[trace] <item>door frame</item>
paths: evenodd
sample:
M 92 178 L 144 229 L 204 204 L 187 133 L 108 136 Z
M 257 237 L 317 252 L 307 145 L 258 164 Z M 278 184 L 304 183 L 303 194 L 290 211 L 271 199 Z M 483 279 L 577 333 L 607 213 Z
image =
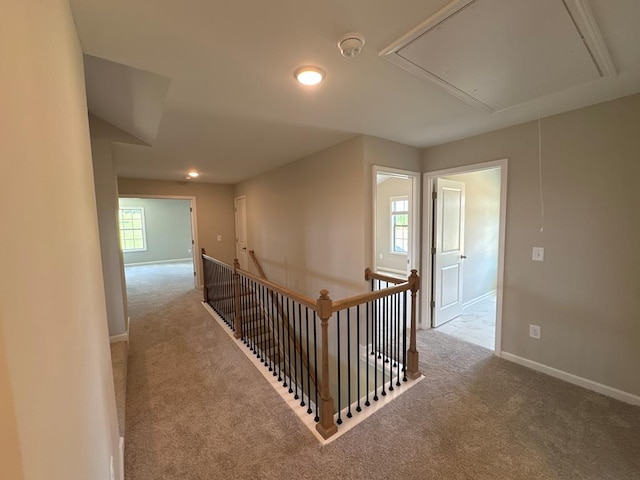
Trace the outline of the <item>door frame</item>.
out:
M 410 263 L 410 269 L 419 269 L 421 264 L 420 256 L 421 252 L 420 240 L 421 236 L 421 173 L 412 171 L 376 165 L 372 165 L 372 215 L 371 230 L 372 238 L 371 267 L 375 269 L 376 261 L 376 243 L 377 227 L 376 223 L 377 213 L 377 177 L 378 173 L 402 176 L 406 176 L 412 181 L 412 192 L 410 206 L 412 214 L 410 217 L 411 240 Z
M 196 275 L 194 277 L 194 286 L 199 289 L 203 289 L 202 272 L 202 265 L 197 230 L 196 196 L 166 195 L 130 194 L 118 194 L 118 198 L 126 198 L 165 199 L 189 200 L 191 209 L 190 213 L 191 217 L 191 233 L 193 242 L 192 247 L 192 260 Z
M 239 200 L 244 200 L 245 210 L 244 215 L 245 225 L 244 223 L 245 234 L 248 238 L 247 224 L 246 219 L 246 205 L 247 199 L 246 195 L 241 195 L 234 198 L 234 224 L 235 228 L 234 237 L 234 242 L 235 258 L 239 260 L 240 255 L 238 250 L 239 246 L 238 237 L 238 214 L 237 205 Z M 248 271 L 250 267 L 249 256 L 249 251 L 247 246 L 246 250 L 247 260 L 246 270 Z
M 496 309 L 496 325 L 494 355 L 501 356 L 502 322 L 503 299 L 504 289 L 504 269 L 505 245 L 508 167 L 508 158 L 497 160 L 423 173 L 423 179 L 425 186 L 425 192 L 432 192 L 436 178 L 446 176 L 480 171 L 499 167 L 501 171 L 500 188 L 500 218 L 498 248 L 497 288 Z M 431 252 L 433 240 L 432 226 L 433 222 L 433 209 L 434 201 L 430 193 L 423 196 L 423 246 L 422 281 L 421 289 L 423 289 L 420 327 L 424 329 L 431 328 L 432 319 L 431 302 L 433 262 Z

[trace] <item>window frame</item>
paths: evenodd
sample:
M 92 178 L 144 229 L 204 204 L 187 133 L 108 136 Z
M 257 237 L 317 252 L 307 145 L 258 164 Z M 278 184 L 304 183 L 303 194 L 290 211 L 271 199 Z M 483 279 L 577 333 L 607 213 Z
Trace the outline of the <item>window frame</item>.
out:
M 145 216 L 144 207 L 140 206 L 128 206 L 124 207 L 118 207 L 118 222 L 119 240 L 121 251 L 124 253 L 143 252 L 147 251 L 146 223 Z M 142 228 L 123 228 L 122 210 L 139 210 L 140 212 Z M 142 231 L 142 240 L 143 248 L 125 248 L 124 245 L 123 231 Z
M 395 196 L 389 197 L 390 221 L 390 254 L 397 255 L 409 255 L 410 239 L 409 228 L 410 224 L 409 217 L 409 198 L 406 194 L 402 196 Z M 403 251 L 394 250 L 397 244 L 395 217 L 401 215 L 407 215 L 406 236 L 404 239 L 406 242 L 406 249 Z M 406 202 L 406 210 L 394 210 L 394 202 L 402 201 Z

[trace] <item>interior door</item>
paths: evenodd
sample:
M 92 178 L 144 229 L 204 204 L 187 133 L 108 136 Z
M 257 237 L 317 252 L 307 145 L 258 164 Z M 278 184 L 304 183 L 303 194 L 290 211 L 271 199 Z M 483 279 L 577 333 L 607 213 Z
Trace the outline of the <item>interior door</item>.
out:
M 248 270 L 247 232 L 246 221 L 246 197 L 243 196 L 235 198 L 235 216 L 236 238 L 236 258 L 239 260 L 240 266 L 243 270 Z
M 436 193 L 434 213 L 434 236 L 433 307 L 432 326 L 437 327 L 458 316 L 462 313 L 462 285 L 464 249 L 465 199 L 465 183 L 438 178 L 436 182 Z

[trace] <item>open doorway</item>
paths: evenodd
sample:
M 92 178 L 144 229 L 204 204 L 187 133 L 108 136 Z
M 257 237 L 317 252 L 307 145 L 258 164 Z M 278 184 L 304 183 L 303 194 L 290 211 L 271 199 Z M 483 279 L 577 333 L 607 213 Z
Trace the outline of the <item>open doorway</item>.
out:
M 373 267 L 377 273 L 405 278 L 410 274 L 410 269 L 418 269 L 419 263 L 419 242 L 420 194 L 420 173 L 383 167 L 373 166 L 373 200 L 374 222 Z
M 506 206 L 506 160 L 424 174 L 429 193 L 425 199 L 425 240 L 425 249 L 430 253 L 426 256 L 424 270 L 427 280 L 424 290 L 430 301 L 423 302 L 423 313 L 429 320 L 430 326 L 442 332 L 500 353 L 502 283 L 504 252 L 504 233 Z
M 143 290 L 148 293 L 152 291 L 189 290 L 199 285 L 197 254 L 195 223 L 195 199 L 188 197 L 152 197 L 120 196 L 119 201 L 119 210 L 118 214 L 120 241 L 125 269 L 126 289 Z

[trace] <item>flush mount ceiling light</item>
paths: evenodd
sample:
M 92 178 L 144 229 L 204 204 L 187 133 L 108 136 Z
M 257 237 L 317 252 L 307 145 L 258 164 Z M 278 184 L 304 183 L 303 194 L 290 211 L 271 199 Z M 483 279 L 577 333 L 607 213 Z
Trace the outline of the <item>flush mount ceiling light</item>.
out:
M 196 178 L 200 175 L 199 172 L 198 172 L 194 170 L 190 170 L 187 175 L 187 179 L 192 179 Z
M 361 51 L 365 43 L 364 37 L 357 33 L 349 33 L 342 36 L 338 41 L 338 47 L 341 53 L 344 57 L 351 58 L 357 56 Z
M 294 74 L 294 78 L 301 84 L 310 86 L 319 84 L 324 78 L 325 72 L 321 69 L 317 67 L 313 66 L 302 66 L 295 70 Z

